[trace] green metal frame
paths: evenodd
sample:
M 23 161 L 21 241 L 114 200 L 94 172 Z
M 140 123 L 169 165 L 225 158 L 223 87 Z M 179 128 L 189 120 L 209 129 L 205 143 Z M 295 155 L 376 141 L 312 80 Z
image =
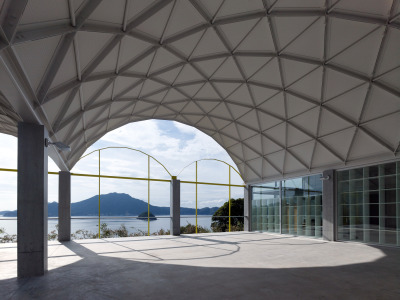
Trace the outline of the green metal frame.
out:
M 245 185 L 231 184 L 231 169 L 233 169 L 240 177 L 243 180 L 242 176 L 236 168 L 224 161 L 217 159 L 201 159 L 193 162 L 184 167 L 178 174 L 177 176 L 173 176 L 165 166 L 158 160 L 154 157 L 140 150 L 128 147 L 107 147 L 103 148 L 97 149 L 81 157 L 79 161 L 98 151 L 98 174 L 93 174 L 71 173 L 71 176 L 90 177 L 98 178 L 98 196 L 99 194 L 98 203 L 99 208 L 98 221 L 98 225 L 99 229 L 98 236 L 100 239 L 101 227 L 101 202 L 100 198 L 101 192 L 101 178 L 135 180 L 142 180 L 148 182 L 148 200 L 147 198 L 148 206 L 148 235 L 150 235 L 150 181 L 161 182 L 171 182 L 172 179 L 175 179 L 187 168 L 193 164 L 195 164 L 195 181 L 182 181 L 180 183 L 195 184 L 196 188 L 196 234 L 198 231 L 198 221 L 197 223 L 198 216 L 197 212 L 198 208 L 198 184 L 204 185 L 225 186 L 229 187 L 229 233 L 231 230 L 231 187 L 245 187 Z M 115 176 L 105 175 L 101 174 L 101 151 L 107 150 L 110 149 L 126 149 L 138 152 L 148 157 L 148 178 Z M 214 161 L 226 164 L 229 168 L 229 183 L 227 184 L 222 183 L 202 182 L 198 182 L 198 161 Z M 150 178 L 150 165 L 151 159 L 152 159 L 162 166 L 171 178 L 171 179 L 162 179 Z M 17 172 L 17 169 L 12 169 L 0 168 L 0 171 L 11 172 Z M 54 175 L 58 175 L 58 172 L 48 172 L 48 174 Z

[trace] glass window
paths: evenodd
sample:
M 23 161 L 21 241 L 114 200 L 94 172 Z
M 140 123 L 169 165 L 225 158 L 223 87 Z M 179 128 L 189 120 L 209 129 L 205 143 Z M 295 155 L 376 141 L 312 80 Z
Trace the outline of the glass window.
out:
M 346 240 L 400 246 L 400 162 L 394 162 L 385 164 L 337 172 L 338 238 L 340 240 Z
M 285 233 L 297 235 L 316 237 L 322 237 L 322 182 L 319 175 L 315 175 L 306 177 L 268 183 L 252 187 L 252 226 L 253 230 L 267 232 Z
M 301 236 L 322 237 L 322 182 L 319 175 L 305 177 L 282 181 L 282 233 L 297 235 Z
M 257 231 L 270 232 L 280 233 L 280 209 L 279 204 L 280 200 L 279 191 L 279 182 L 275 182 L 273 183 L 265 184 L 258 186 L 252 186 L 252 226 L 253 230 Z

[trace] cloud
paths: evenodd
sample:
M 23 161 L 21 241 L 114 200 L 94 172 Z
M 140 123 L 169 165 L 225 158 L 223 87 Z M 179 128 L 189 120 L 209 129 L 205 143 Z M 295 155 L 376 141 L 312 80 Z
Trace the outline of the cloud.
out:
M 141 150 L 154 156 L 167 166 L 175 175 L 185 166 L 193 161 L 205 158 L 215 158 L 224 160 L 233 165 L 235 165 L 224 149 L 209 136 L 193 127 L 181 123 L 168 121 L 149 120 L 130 124 L 115 130 L 102 137 L 102 141 L 111 144 L 128 146 Z M 167 131 L 162 127 L 168 127 Z M 170 123 L 167 126 L 166 122 Z
M 15 210 L 17 206 L 17 173 L 11 172 L 0 171 L 0 211 L 7 210 Z M 0 134 L 0 168 L 9 169 L 17 169 L 18 157 L 18 139 L 12 135 Z M 54 176 L 49 176 L 49 189 L 48 198 L 50 202 L 57 201 L 58 195 L 58 178 L 54 178 Z M 49 164 L 49 171 L 60 171 L 53 161 L 49 158 L 48 162 Z
M 9 210 L 13 210 L 16 208 L 17 204 L 17 174 L 15 173 L 4 172 L 0 172 L 0 191 L 1 189 L 0 198 L 0 211 Z
M 102 139 L 105 142 L 107 142 L 125 146 L 128 145 L 134 148 L 139 148 L 145 151 L 151 151 L 162 147 L 174 145 L 179 144 L 179 139 L 169 136 L 165 135 L 159 127 L 156 120 L 150 120 L 149 121 L 145 121 L 133 123 L 127 125 L 119 128 L 105 135 Z
M 16 137 L 9 135 L 4 134 L 0 134 L 1 141 L 0 143 L 1 147 L 0 148 L 1 164 L 0 168 L 5 168 L 16 169 L 17 167 L 17 143 L 18 141 Z
M 180 132 L 185 133 L 192 134 L 194 135 L 199 132 L 199 130 L 193 127 L 179 122 L 173 121 L 172 122 L 173 124 Z

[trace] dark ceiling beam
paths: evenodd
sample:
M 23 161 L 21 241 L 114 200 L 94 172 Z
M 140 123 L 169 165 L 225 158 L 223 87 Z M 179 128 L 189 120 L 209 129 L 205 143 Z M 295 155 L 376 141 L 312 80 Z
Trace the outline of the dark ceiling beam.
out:
M 166 6 L 172 2 L 172 0 L 158 0 L 158 1 L 146 9 L 139 15 L 133 19 L 129 21 L 126 27 L 126 31 L 128 32 L 136 27 L 142 23 L 162 9 Z
M 103 0 L 87 0 L 83 7 L 79 10 L 75 20 L 76 25 L 75 27 L 79 29 L 79 28 L 83 26 L 85 22 L 89 17 L 102 1 Z
M 58 22 L 48 22 L 40 27 L 35 26 L 31 29 L 27 28 L 23 30 L 17 32 L 14 39 L 13 44 L 17 44 L 22 43 L 29 41 L 33 41 L 50 37 L 67 34 L 68 33 L 76 32 L 76 28 L 69 23 L 61 24 Z
M 313 9 L 305 10 L 275 9 L 270 12 L 261 11 L 241 14 L 218 19 L 213 23 L 206 23 L 200 24 L 171 36 L 164 40 L 163 44 L 169 44 L 206 29 L 210 27 L 238 22 L 246 20 L 255 19 L 265 16 L 271 17 L 321 16 L 328 15 L 328 17 L 348 20 L 391 27 L 391 28 L 400 29 L 400 24 L 396 23 L 398 16 L 394 16 L 389 22 L 384 18 L 372 17 L 368 15 L 335 11 L 317 10 Z M 18 43 L 26 41 L 45 38 L 51 36 L 64 34 L 76 30 L 70 24 L 59 24 L 59 22 L 55 22 L 50 27 L 48 23 L 39 28 L 34 28 L 17 32 L 14 43 Z M 119 27 L 101 24 L 91 24 L 85 23 L 81 25 L 80 30 L 98 32 L 120 34 L 125 33 L 146 40 L 153 43 L 158 41 L 133 30 L 137 26 L 146 20 L 141 14 L 128 25 L 126 31 Z M 142 13 L 148 18 L 152 12 L 154 14 L 171 2 L 170 0 L 164 0 L 156 3 L 146 11 Z M 18 1 L 9 1 L 12 2 L 20 2 Z
M 55 52 L 45 73 L 37 92 L 37 97 L 40 103 L 43 103 L 54 79 L 59 70 L 61 65 L 63 62 L 66 55 L 74 40 L 77 31 L 74 31 L 64 35 Z M 82 26 L 87 19 L 98 6 L 102 0 L 90 0 L 85 3 L 83 7 L 79 12 L 76 18 L 76 26 L 75 26 L 77 30 Z
M 9 44 L 12 43 L 16 34 L 17 28 L 19 24 L 27 4 L 29 0 L 6 0 L 3 6 L 2 14 L 0 17 L 1 27 L 6 37 Z

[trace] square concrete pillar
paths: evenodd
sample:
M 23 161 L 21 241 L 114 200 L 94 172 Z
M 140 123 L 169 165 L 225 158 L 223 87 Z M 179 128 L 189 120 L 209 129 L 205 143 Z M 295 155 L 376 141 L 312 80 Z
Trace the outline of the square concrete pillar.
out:
M 58 216 L 58 226 L 59 224 L 58 233 L 58 239 L 60 242 L 65 241 L 70 241 L 71 237 L 71 176 L 70 172 L 64 171 L 59 171 L 59 193 Z
M 175 236 L 179 236 L 180 234 L 180 181 L 175 178 L 173 178 L 172 180 L 171 178 L 170 193 L 170 215 L 171 219 L 170 224 L 170 234 Z
M 323 179 L 323 185 L 322 206 L 323 228 L 323 232 L 322 234 L 324 239 L 330 241 L 335 241 L 336 239 L 336 194 L 336 185 L 335 170 L 325 170 L 322 175 Z
M 251 205 L 252 196 L 251 191 L 252 189 L 250 185 L 246 185 L 244 188 L 244 231 L 250 231 L 252 230 L 251 226 L 252 222 L 251 223 L 252 218 L 251 213 L 252 212 Z
M 26 123 L 18 123 L 18 182 L 17 197 L 18 219 L 17 223 L 18 245 L 18 252 L 17 269 L 18 277 L 27 277 L 43 275 L 47 271 L 48 243 L 48 171 L 48 153 L 45 144 L 45 138 L 49 137 L 45 126 Z

